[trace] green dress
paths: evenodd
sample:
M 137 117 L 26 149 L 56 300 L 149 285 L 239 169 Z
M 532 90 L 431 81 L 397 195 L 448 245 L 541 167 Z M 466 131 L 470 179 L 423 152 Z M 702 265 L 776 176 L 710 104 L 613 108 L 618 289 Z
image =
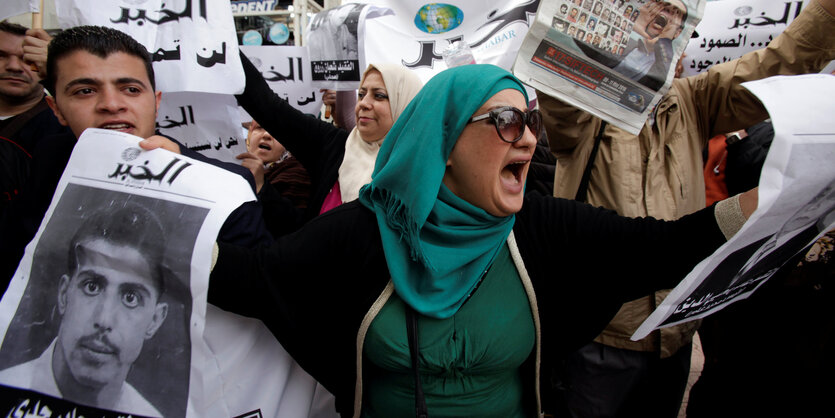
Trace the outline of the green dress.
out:
M 445 320 L 419 316 L 420 374 L 430 417 L 452 416 L 509 417 L 525 417 L 522 402 L 525 385 L 522 380 L 521 365 L 532 354 L 535 344 L 535 329 L 528 298 L 505 244 L 476 291 L 454 316 Z M 387 302 L 370 326 L 364 346 L 364 393 L 362 417 L 407 417 L 415 415 L 414 376 L 411 366 L 403 301 L 395 294 Z

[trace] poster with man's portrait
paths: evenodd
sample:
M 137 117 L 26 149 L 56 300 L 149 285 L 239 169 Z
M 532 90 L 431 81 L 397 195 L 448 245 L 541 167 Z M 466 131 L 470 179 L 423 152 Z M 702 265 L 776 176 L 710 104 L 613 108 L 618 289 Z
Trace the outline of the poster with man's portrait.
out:
M 227 215 L 254 194 L 243 178 L 214 166 L 160 149 L 144 152 L 137 144 L 140 138 L 123 133 L 90 128 L 81 135 L 59 183 L 54 198 L 34 239 L 29 245 L 0 303 L 0 412 L 10 416 L 78 416 L 117 417 L 131 416 L 178 417 L 192 416 L 211 400 L 205 392 L 203 379 L 214 376 L 204 365 L 211 363 L 203 333 L 206 321 L 206 295 L 212 246 Z
M 702 15 L 705 0 L 637 0 L 585 2 L 578 12 L 574 2 L 567 0 L 541 1 L 535 23 L 528 32 L 514 63 L 513 73 L 525 83 L 635 134 L 640 130 L 652 110 L 669 87 L 675 75 L 675 67 Z M 550 24 L 552 18 L 562 17 L 561 9 L 569 10 L 565 27 L 558 27 Z M 585 31 L 585 37 L 575 36 L 581 30 Z
M 32 389 L 60 396 L 63 385 L 125 385 L 133 390 L 121 390 L 113 396 L 134 399 L 104 399 L 98 406 L 108 410 L 111 405 L 150 405 L 163 416 L 184 416 L 188 397 L 190 354 L 189 326 L 191 310 L 191 295 L 189 289 L 191 256 L 195 241 L 208 209 L 114 191 L 70 184 L 64 192 L 36 247 L 29 282 L 0 348 L 0 383 L 12 385 L 27 377 L 13 374 L 14 369 L 34 368 L 40 375 L 31 377 Z M 49 379 L 55 379 L 60 393 L 50 393 Z M 124 412 L 146 414 L 140 409 Z M 165 313 L 158 312 L 156 306 L 164 306 Z M 39 359 L 43 363 L 45 367 L 37 368 Z

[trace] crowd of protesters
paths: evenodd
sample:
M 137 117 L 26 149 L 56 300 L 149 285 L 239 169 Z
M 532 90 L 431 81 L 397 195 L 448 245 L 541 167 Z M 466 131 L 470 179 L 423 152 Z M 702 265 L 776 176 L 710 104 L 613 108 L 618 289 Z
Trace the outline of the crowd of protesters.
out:
M 762 293 L 711 318 L 661 330 L 640 341 L 628 340 L 637 327 L 691 269 L 735 234 L 757 206 L 757 179 L 766 150 L 739 152 L 740 146 L 767 146 L 771 138 L 759 130 L 769 114 L 740 83 L 772 76 L 816 73 L 835 57 L 835 0 L 813 0 L 771 45 L 687 78 L 677 78 L 637 136 L 539 91 L 535 107 L 522 82 L 504 69 L 483 63 L 445 69 L 425 83 L 400 64 L 372 63 L 364 71 L 355 99 L 326 91 L 336 123 L 299 112 L 273 92 L 246 56 L 241 55 L 247 85 L 236 100 L 252 117 L 240 165 L 206 158 L 154 129 L 160 100 L 148 51 L 130 37 L 112 29 L 81 26 L 50 35 L 5 22 L 0 23 L 0 274 L 5 290 L 47 210 L 78 136 L 89 127 L 117 130 L 139 136 L 142 149 L 162 148 L 221 167 L 245 178 L 259 200 L 242 205 L 224 222 L 214 249 L 207 302 L 225 310 L 261 320 L 297 363 L 336 398 L 334 414 L 346 416 L 436 416 L 677 417 L 689 377 L 693 336 L 704 331 L 705 379 L 694 388 L 687 412 L 693 416 L 740 416 L 752 411 L 824 416 L 830 384 L 813 386 L 834 369 L 827 350 L 832 344 L 833 232 L 789 260 Z M 102 389 L 93 397 L 70 393 L 73 383 L 57 382 L 57 396 L 114 410 L 145 401 L 138 392 L 125 396 L 122 374 L 115 395 Z M 792 336 L 778 351 L 754 354 L 775 330 Z M 781 365 L 778 382 L 759 375 L 750 359 Z M 73 262 L 92 264 L 98 240 L 89 239 Z M 770 304 L 778 298 L 796 309 L 773 312 Z M 80 381 L 70 360 L 68 376 Z

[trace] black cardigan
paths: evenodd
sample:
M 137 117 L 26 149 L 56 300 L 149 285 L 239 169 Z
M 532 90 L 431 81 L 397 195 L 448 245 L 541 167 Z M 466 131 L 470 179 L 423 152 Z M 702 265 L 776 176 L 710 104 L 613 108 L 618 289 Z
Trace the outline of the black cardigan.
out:
M 245 91 L 240 95 L 236 95 L 237 102 L 267 131 L 273 136 L 304 166 L 311 180 L 310 198 L 307 210 L 296 220 L 287 222 L 305 222 L 318 215 L 323 202 L 338 178 L 338 170 L 344 157 L 345 143 L 350 132 L 295 109 L 271 90 L 261 74 L 242 52 L 241 57 L 246 78 Z M 266 195 L 261 200 L 266 217 L 279 213 L 290 218 L 295 218 L 287 214 L 289 203 L 270 195 Z M 282 229 L 293 229 L 302 225 L 289 226 L 285 225 Z
M 357 331 L 367 311 L 384 289 L 390 279 L 375 214 L 356 201 L 341 206 L 311 221 L 296 233 L 280 238 L 270 247 L 252 251 L 220 243 L 219 257 L 210 279 L 209 302 L 229 311 L 261 319 L 300 365 L 336 396 L 336 408 L 344 416 L 352 416 L 355 383 Z M 725 241 L 715 221 L 712 207 L 671 222 L 620 217 L 614 212 L 571 201 L 534 194 L 526 197 L 513 229 L 521 255 L 537 296 L 542 336 L 541 388 L 549 388 L 549 367 L 599 334 L 623 303 L 659 289 L 671 288 L 701 260 L 709 255 Z

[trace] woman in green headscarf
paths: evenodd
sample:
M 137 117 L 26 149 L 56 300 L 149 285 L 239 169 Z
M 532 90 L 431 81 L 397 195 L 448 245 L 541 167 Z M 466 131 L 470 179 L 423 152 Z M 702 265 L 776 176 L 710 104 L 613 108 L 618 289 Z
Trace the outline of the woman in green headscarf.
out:
M 624 302 L 658 289 L 671 287 L 739 227 L 741 222 L 717 225 L 723 214 L 742 216 L 740 203 L 748 215 L 757 201 L 753 192 L 672 222 L 622 218 L 615 213 L 571 201 L 536 195 L 524 197 L 524 184 L 541 122 L 537 110 L 528 110 L 524 86 L 507 71 L 491 65 L 468 65 L 447 70 L 430 79 L 391 128 L 379 153 L 370 184 L 361 189 L 359 199 L 320 216 L 298 231 L 255 253 L 221 243 L 210 283 L 209 301 L 225 309 L 262 319 L 299 363 L 336 396 L 337 411 L 344 416 L 408 416 L 426 410 L 430 416 L 538 416 L 551 396 L 539 396 L 552 391 L 547 373 L 562 356 L 594 338 Z M 608 242 L 612 251 L 601 261 L 599 242 Z M 579 299 L 594 293 L 595 299 Z

